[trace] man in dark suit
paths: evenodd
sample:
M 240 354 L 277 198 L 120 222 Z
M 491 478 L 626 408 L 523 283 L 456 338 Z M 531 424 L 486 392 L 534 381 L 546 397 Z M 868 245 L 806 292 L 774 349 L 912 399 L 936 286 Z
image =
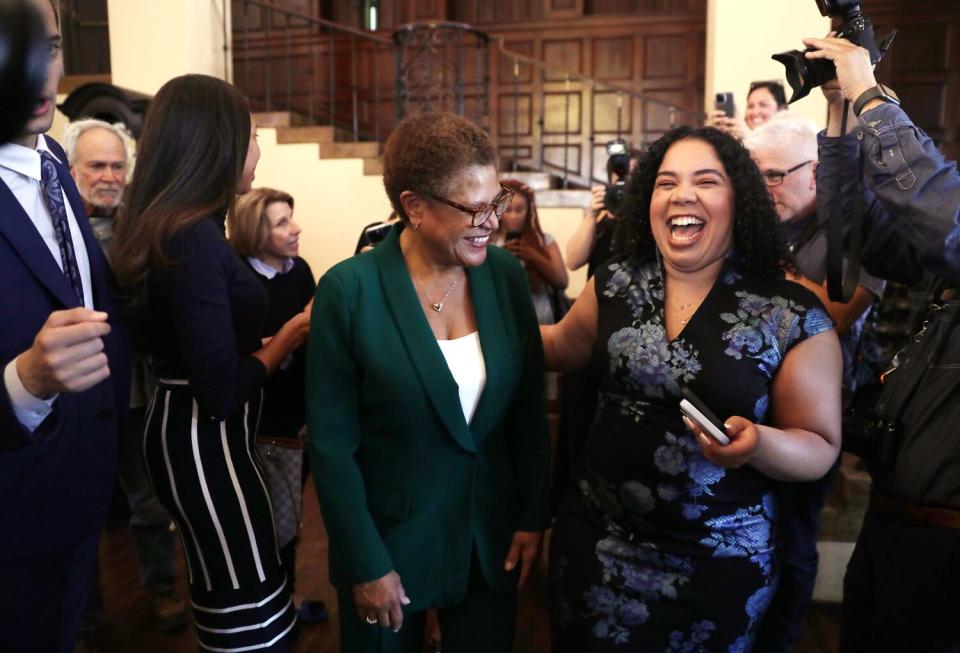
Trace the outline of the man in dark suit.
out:
M 0 337 L 0 629 L 0 651 L 37 653 L 71 651 L 92 574 L 99 532 L 105 516 L 116 470 L 118 435 L 127 404 L 129 357 L 122 331 L 109 323 L 118 314 L 111 296 L 109 268 L 93 236 L 61 147 L 42 135 L 53 123 L 57 85 L 62 74 L 61 38 L 56 0 L 30 0 L 43 15 L 50 51 L 47 83 L 22 136 L 0 147 Z

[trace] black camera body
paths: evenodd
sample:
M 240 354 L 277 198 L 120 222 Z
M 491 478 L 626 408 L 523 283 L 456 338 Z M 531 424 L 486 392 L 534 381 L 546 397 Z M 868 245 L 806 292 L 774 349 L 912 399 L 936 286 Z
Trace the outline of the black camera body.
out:
M 895 29 L 881 41 L 877 41 L 873 25 L 869 18 L 862 13 L 859 0 L 815 0 L 821 15 L 840 19 L 842 22 L 837 35 L 867 50 L 873 64 L 879 63 L 896 35 Z M 830 60 L 807 60 L 804 54 L 812 49 L 802 51 L 794 50 L 772 55 L 772 58 L 785 66 L 787 79 L 794 93 L 788 102 L 792 103 L 808 95 L 812 89 L 820 86 L 836 77 L 835 65 Z
M 604 196 L 604 208 L 613 215 L 617 214 L 624 200 L 626 181 L 621 179 L 607 187 Z
M 48 58 L 48 46 L 41 16 L 28 0 L 0 0 L 0 99 L 0 145 L 20 135 L 41 95 L 46 78 L 46 69 Z

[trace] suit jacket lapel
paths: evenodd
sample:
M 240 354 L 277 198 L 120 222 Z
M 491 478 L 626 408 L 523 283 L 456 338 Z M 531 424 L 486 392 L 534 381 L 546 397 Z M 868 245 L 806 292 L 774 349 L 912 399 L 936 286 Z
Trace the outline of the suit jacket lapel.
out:
M 453 438 L 466 450 L 476 452 L 476 447 L 471 431 L 464 418 L 456 384 L 422 310 L 399 246 L 399 237 L 402 227 L 397 225 L 374 251 L 383 288 L 397 327 L 405 344 L 411 360 L 419 375 L 428 397 Z
M 486 383 L 470 426 L 477 445 L 494 428 L 503 415 L 504 392 L 509 386 L 508 365 L 519 363 L 512 359 L 508 347 L 509 338 L 505 330 L 500 305 L 488 262 L 478 267 L 467 269 L 486 370 Z
M 24 264 L 49 291 L 67 308 L 73 308 L 80 305 L 66 277 L 53 258 L 44 240 L 19 202 L 4 182 L 0 182 L 0 231 L 18 253 Z

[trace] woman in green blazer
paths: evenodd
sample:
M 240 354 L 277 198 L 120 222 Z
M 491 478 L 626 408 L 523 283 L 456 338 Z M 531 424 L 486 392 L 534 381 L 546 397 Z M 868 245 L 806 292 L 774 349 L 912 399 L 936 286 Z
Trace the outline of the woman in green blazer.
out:
M 523 270 L 511 255 L 487 244 L 513 194 L 498 183 L 495 150 L 482 129 L 452 114 L 434 113 L 411 118 L 397 127 L 386 144 L 384 185 L 401 221 L 375 250 L 337 264 L 320 280 L 315 297 L 308 356 L 307 399 L 311 462 L 330 543 L 330 576 L 339 593 L 341 651 L 421 651 L 426 608 L 437 608 L 445 653 L 511 651 L 518 589 L 536 562 L 547 517 L 548 441 L 544 407 L 542 345 Z

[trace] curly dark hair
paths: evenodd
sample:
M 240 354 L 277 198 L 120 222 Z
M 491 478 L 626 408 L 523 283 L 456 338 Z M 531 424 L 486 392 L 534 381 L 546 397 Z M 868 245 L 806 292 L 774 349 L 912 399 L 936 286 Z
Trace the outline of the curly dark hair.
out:
M 430 112 L 407 118 L 394 129 L 385 146 L 383 183 L 394 210 L 402 220 L 408 221 L 399 198 L 405 190 L 430 196 L 446 196 L 450 191 L 449 182 L 467 167 L 496 165 L 496 151 L 487 134 L 477 125 L 451 113 L 443 112 Z
M 706 142 L 713 148 L 723 165 L 734 192 L 733 248 L 745 269 L 760 275 L 780 275 L 794 269 L 788 252 L 777 234 L 778 215 L 764 181 L 748 150 L 737 140 L 726 133 L 711 127 L 692 128 L 684 126 L 670 131 L 657 141 L 640 157 L 638 165 L 627 183 L 624 203 L 621 211 L 622 229 L 620 240 L 621 253 L 629 256 L 642 264 L 655 258 L 656 245 L 651 231 L 649 210 L 656 178 L 664 157 L 671 146 L 682 140 L 695 139 Z

